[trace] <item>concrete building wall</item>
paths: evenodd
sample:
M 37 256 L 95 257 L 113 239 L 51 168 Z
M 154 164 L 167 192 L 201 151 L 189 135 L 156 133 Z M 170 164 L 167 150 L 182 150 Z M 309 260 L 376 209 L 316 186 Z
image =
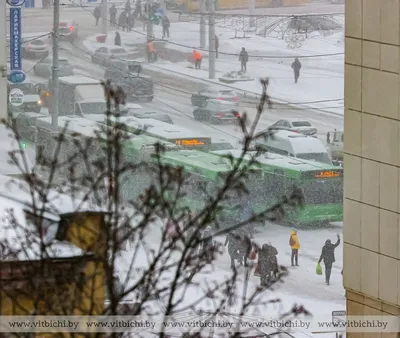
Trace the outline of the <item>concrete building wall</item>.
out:
M 345 149 L 344 256 L 344 285 L 347 290 L 347 310 L 349 315 L 377 314 L 381 312 L 400 315 L 400 228 L 399 224 L 400 202 L 399 196 L 400 184 L 400 85 L 400 0 L 345 0 L 345 34 L 346 38 L 345 50 Z M 351 334 L 347 337 L 363 337 L 362 334 Z M 398 337 L 398 334 L 384 336 Z M 381 336 L 373 333 L 374 337 Z

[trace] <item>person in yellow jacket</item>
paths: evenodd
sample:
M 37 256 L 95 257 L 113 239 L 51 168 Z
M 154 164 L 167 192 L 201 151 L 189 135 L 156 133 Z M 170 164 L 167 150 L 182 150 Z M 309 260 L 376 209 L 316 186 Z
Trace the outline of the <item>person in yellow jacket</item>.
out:
M 300 248 L 300 245 L 298 237 L 297 232 L 296 230 L 292 230 L 290 234 L 289 245 L 290 245 L 292 250 L 291 257 L 291 265 L 294 266 L 298 266 L 298 252 Z

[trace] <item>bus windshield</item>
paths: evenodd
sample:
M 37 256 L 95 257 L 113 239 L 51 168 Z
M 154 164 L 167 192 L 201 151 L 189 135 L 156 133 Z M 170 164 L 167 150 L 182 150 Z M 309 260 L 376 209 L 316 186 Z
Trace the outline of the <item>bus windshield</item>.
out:
M 305 181 L 302 187 L 306 204 L 334 204 L 343 203 L 343 178 L 330 178 L 328 179 L 321 179 L 309 180 Z
M 332 162 L 327 153 L 298 153 L 300 154 L 296 154 L 296 157 L 300 159 L 315 161 L 317 162 L 331 165 L 332 163 Z

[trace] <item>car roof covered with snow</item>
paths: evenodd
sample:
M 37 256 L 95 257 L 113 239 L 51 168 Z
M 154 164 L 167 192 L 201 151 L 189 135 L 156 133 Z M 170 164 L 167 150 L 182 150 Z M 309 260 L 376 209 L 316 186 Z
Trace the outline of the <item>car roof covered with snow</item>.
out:
M 313 161 L 294 158 L 294 157 L 285 156 L 268 152 L 267 152 L 256 157 L 258 163 L 267 165 L 273 167 L 278 167 L 288 169 L 292 169 L 298 171 L 305 171 L 333 169 L 337 170 L 342 168 L 332 165 L 330 165 Z M 242 154 L 242 149 L 236 149 L 234 150 L 226 150 L 212 152 L 221 156 L 230 155 L 235 158 L 239 158 Z M 246 154 L 245 159 L 249 160 L 251 158 L 257 154 L 251 151 Z
M 70 76 L 60 77 L 59 82 L 62 83 L 76 85 L 85 84 L 92 85 L 101 84 L 101 81 L 86 76 L 76 75 L 72 75 Z

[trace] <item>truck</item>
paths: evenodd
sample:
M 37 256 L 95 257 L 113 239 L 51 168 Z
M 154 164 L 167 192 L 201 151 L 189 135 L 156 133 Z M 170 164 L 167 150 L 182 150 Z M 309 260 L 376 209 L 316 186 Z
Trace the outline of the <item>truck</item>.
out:
M 343 167 L 343 162 L 344 140 L 344 131 L 339 131 L 335 130 L 327 133 L 327 147 L 328 153 L 330 156 L 332 160 L 333 164 Z
M 127 95 L 128 99 L 141 100 L 151 102 L 154 97 L 154 84 L 152 78 L 149 76 L 141 74 L 143 69 L 139 62 L 131 60 L 119 59 L 115 59 L 109 63 L 104 76 L 106 80 L 110 80 L 112 83 L 121 87 Z

